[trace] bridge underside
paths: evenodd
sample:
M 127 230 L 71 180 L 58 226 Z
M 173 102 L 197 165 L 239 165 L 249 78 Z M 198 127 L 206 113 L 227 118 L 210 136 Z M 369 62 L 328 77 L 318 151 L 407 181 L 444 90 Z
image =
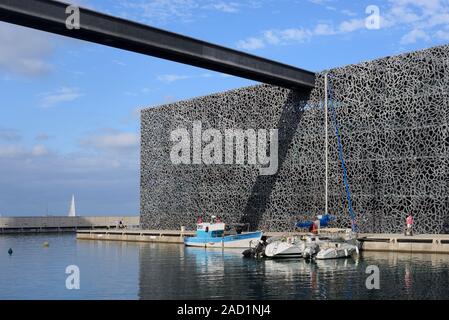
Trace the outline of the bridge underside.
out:
M 134 22 L 86 9 L 80 7 L 80 29 L 68 29 L 65 23 L 69 15 L 66 11 L 67 5 L 61 2 L 49 0 L 0 0 L 0 20 L 19 25 L 66 36 L 165 59 L 266 83 L 285 87 L 311 91 L 315 84 L 315 74 L 305 70 L 238 51 Z

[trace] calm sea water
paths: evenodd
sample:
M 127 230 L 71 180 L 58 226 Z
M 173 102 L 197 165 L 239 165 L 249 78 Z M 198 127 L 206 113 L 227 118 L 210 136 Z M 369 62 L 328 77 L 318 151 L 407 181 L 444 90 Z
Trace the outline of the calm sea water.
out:
M 74 235 L 0 235 L 0 299 L 449 299 L 449 255 L 380 253 L 365 253 L 358 259 L 332 260 L 307 263 L 301 260 L 280 261 L 243 259 L 240 250 L 227 251 L 186 248 L 181 245 L 114 242 L 101 242 L 76 240 Z M 65 284 L 67 275 L 65 271 L 68 265 L 77 265 L 80 270 L 80 290 L 67 290 Z M 368 265 L 377 265 L 380 271 L 380 290 L 367 290 L 365 283 L 368 276 L 365 272 Z M 7 252 L 10 247 L 15 251 L 10 257 Z M 49 242 L 50 247 L 44 247 L 43 242 Z

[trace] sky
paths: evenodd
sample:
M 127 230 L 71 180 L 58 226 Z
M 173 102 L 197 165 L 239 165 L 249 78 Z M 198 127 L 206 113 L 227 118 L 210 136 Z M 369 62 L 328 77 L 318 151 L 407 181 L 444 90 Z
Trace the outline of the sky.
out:
M 77 215 L 139 215 L 139 109 L 255 84 L 252 81 L 156 58 L 128 52 L 0 22 L 0 216 L 67 215 L 71 194 L 76 195 Z M 449 43 L 449 0 L 250 0 L 232 1 L 210 0 L 77 0 L 78 5 L 225 46 L 313 71 L 317 71 Z M 380 24 L 377 29 L 366 25 L 373 5 L 379 9 Z

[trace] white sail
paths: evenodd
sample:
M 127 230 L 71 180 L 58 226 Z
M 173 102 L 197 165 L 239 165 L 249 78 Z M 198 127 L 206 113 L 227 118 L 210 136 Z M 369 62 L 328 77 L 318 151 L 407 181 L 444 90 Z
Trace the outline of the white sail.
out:
M 68 215 L 70 217 L 74 217 L 76 216 L 75 203 L 75 199 L 73 194 L 72 197 L 72 198 L 70 207 Z

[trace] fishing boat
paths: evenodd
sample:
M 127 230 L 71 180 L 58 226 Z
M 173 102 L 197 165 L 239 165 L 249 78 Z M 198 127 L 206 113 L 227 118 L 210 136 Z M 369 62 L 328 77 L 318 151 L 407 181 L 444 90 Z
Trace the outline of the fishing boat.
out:
M 250 248 L 252 244 L 257 243 L 262 239 L 263 231 L 247 232 L 243 232 L 230 235 L 225 235 L 225 223 L 220 222 L 204 223 L 202 222 L 197 224 L 196 236 L 190 237 L 186 237 L 183 243 L 187 246 L 210 248 Z

